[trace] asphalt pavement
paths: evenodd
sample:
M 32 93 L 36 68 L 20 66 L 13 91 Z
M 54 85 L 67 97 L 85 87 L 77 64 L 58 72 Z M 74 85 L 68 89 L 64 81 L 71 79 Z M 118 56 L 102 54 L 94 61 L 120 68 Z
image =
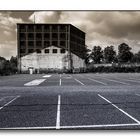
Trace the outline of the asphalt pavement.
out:
M 50 74 L 36 74 L 30 75 L 26 74 L 7 76 L 1 76 L 0 79 L 0 129 L 45 129 L 62 130 L 71 129 L 77 130 L 81 129 L 100 130 L 126 130 L 131 129 L 135 130 L 140 129 L 140 73 L 107 73 L 109 74 L 101 73 L 103 74 L 98 73 L 94 74 L 90 73 L 76 74 Z

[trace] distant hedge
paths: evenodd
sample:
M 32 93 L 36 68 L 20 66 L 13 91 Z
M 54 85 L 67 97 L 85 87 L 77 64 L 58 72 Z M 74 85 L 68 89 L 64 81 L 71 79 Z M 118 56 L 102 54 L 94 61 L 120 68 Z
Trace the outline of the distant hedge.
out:
M 102 72 L 108 73 L 113 72 L 111 73 L 116 72 L 122 73 L 135 72 L 140 72 L 140 66 L 125 67 L 115 66 L 100 66 L 98 67 L 89 67 L 87 68 L 87 72 L 93 72 L 97 73 L 95 72 L 104 73 Z

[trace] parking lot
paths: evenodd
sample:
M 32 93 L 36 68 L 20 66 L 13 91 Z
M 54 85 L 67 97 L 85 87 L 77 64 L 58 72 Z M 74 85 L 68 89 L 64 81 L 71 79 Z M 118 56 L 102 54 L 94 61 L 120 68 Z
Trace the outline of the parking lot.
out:
M 0 128 L 3 129 L 56 129 L 60 130 L 67 129 L 134 129 L 140 129 L 140 73 L 120 73 L 96 74 L 86 73 L 84 74 L 39 74 L 27 75 L 29 74 L 6 76 L 0 77 Z

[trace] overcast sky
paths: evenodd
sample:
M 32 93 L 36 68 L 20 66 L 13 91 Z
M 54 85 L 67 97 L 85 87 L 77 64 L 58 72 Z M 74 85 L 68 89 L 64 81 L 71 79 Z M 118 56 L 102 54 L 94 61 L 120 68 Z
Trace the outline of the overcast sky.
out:
M 31 11 L 21 12 L 16 12 L 12 11 L 4 12 L 0 11 L 0 56 L 2 56 L 8 59 L 12 56 L 16 56 L 17 52 L 16 29 L 16 24 L 19 23 L 32 23 L 35 15 L 36 23 L 70 23 L 84 31 L 86 34 L 86 44 L 91 50 L 94 45 L 99 45 L 103 48 L 109 45 L 114 45 L 114 46 L 116 50 L 119 44 L 124 42 L 128 44 L 132 49 L 133 52 L 136 52 L 140 50 L 140 11 L 127 12 L 111 11 L 57 11 L 39 11 L 35 12 Z

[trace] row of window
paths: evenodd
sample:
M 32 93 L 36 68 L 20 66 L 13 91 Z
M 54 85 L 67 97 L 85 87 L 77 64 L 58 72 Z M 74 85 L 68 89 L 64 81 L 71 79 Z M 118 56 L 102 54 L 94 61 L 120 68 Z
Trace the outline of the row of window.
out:
M 51 50 L 50 49 L 46 49 L 45 48 L 44 53 L 51 53 Z M 52 53 L 56 54 L 57 52 L 58 54 L 58 49 L 52 49 Z M 64 54 L 66 51 L 65 49 L 60 49 L 60 53 Z M 28 53 L 33 53 L 34 51 L 34 49 L 28 49 Z M 25 53 L 25 49 L 20 49 L 20 53 Z M 37 54 L 42 53 L 40 49 L 36 49 L 36 52 L 39 53 Z
M 26 39 L 31 40 L 44 40 L 42 39 L 47 40 L 53 39 L 51 40 L 57 40 L 58 39 L 63 40 L 67 39 L 67 34 L 65 33 L 59 33 L 61 34 L 55 33 L 51 33 L 53 34 L 47 33 L 43 34 L 39 33 L 33 34 L 35 33 L 29 33 L 28 32 L 27 37 L 25 33 L 20 33 L 19 36 L 20 40 L 28 40 Z
M 43 41 L 45 42 L 39 41 L 35 41 L 37 42 L 31 41 L 27 41 L 29 42 L 24 41 L 20 41 L 20 46 L 22 47 L 26 47 L 28 44 L 28 47 L 32 47 L 37 46 L 41 47 L 42 46 L 47 46 L 47 47 L 52 45 L 57 46 L 66 46 L 66 41 L 59 41 L 61 42 L 55 41 L 50 42 L 52 41 Z M 26 43 L 27 43 L 27 44 L 26 45 Z M 35 44 L 36 44 L 36 45 L 35 46 Z
M 67 30 L 67 26 L 61 25 L 63 26 L 59 25 L 61 26 L 54 25 L 56 26 L 51 26 L 45 25 L 47 26 L 39 25 L 20 25 L 20 29 L 19 27 L 20 32 L 27 32 L 25 31 L 31 32 L 35 32 L 33 31 L 38 32 L 43 32 L 41 31 L 48 32 L 58 32 L 58 31 L 62 32 L 66 32 Z

